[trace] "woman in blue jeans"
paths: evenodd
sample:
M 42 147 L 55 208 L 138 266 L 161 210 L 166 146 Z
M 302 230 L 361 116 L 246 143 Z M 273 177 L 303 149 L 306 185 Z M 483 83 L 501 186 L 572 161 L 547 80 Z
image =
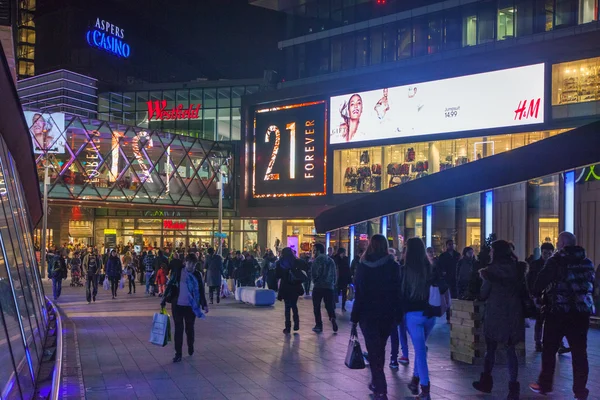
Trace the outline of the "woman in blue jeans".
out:
M 408 239 L 405 264 L 401 271 L 402 273 L 400 286 L 401 302 L 404 308 L 407 331 L 411 337 L 415 354 L 414 369 L 412 380 L 408 386 L 412 393 L 417 395 L 417 399 L 430 399 L 430 384 L 427 357 L 426 341 L 435 324 L 436 318 L 428 315 L 430 286 L 439 286 L 441 292 L 445 292 L 447 287 L 428 260 L 423 241 L 417 237 Z M 422 387 L 419 394 L 419 383 Z

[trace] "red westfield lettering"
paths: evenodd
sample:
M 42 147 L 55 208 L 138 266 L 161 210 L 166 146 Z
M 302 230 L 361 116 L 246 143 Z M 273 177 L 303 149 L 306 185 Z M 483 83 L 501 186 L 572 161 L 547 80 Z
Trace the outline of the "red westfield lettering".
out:
M 178 230 L 185 230 L 187 226 L 187 222 L 181 222 L 170 220 L 163 220 L 163 229 Z
M 182 104 L 180 104 L 169 110 L 166 109 L 168 101 L 164 100 L 147 101 L 148 113 L 148 119 L 163 120 L 190 119 L 199 119 L 199 112 L 201 108 L 201 104 L 193 105 L 192 103 L 186 110 Z
M 519 120 L 533 118 L 537 119 L 538 117 L 541 100 L 541 98 L 536 99 L 520 101 L 518 107 L 515 111 L 515 115 L 514 120 Z

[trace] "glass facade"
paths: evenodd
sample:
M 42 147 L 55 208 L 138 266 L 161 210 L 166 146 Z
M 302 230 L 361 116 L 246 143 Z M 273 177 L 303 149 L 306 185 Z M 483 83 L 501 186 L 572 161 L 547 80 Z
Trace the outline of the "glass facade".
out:
M 35 381 L 43 355 L 43 344 L 45 340 L 48 321 L 45 305 L 44 292 L 36 265 L 35 252 L 30 227 L 31 223 L 24 198 L 24 194 L 14 160 L 7 150 L 4 140 L 0 138 L 0 314 L 0 359 L 2 363 L 0 370 L 0 397 L 4 399 L 21 399 L 33 397 Z
M 394 145 L 367 147 L 334 151 L 333 184 L 333 193 L 363 193 L 380 191 L 435 173 L 520 147 L 564 132 L 569 129 L 543 131 L 449 140 L 411 143 Z
M 405 12 L 408 3 L 400 1 L 388 0 L 382 3 L 369 0 L 344 1 L 340 0 L 295 0 L 290 3 L 297 4 L 287 10 L 290 15 L 288 30 L 289 39 L 400 12 L 394 22 L 383 24 L 378 20 L 373 20 L 374 26 L 307 42 L 284 46 L 287 68 L 284 78 L 291 80 L 326 74 L 360 67 L 427 55 L 449 50 L 504 40 L 591 22 L 598 20 L 598 9 L 597 0 L 487 0 L 474 2 L 457 7 L 446 8 L 445 4 L 440 4 L 440 11 L 432 13 L 423 7 L 423 14 L 409 11 Z
M 173 89 L 142 90 L 127 92 L 117 92 L 100 93 L 98 100 L 98 119 L 121 123 L 145 129 L 158 130 L 175 134 L 210 140 L 223 141 L 234 141 L 241 140 L 241 132 L 240 109 L 242 96 L 254 93 L 259 90 L 259 84 L 245 85 L 241 83 L 237 86 L 226 86 L 189 88 L 184 87 Z M 149 115 L 149 104 L 156 110 L 169 110 L 176 109 L 181 106 L 181 110 L 187 110 L 191 109 L 198 113 L 191 116 L 178 116 L 177 119 L 167 117 L 163 119 L 156 111 Z M 188 85 L 193 87 L 193 82 Z
M 49 198 L 153 205 L 206 207 L 213 208 L 218 207 L 219 191 L 217 187 L 217 178 L 221 173 L 223 185 L 223 207 L 231 209 L 234 205 L 233 163 L 233 147 L 227 144 L 174 134 L 88 119 L 60 113 L 42 114 L 26 112 L 26 118 L 32 133 L 32 139 L 36 145 L 35 153 L 39 179 L 43 182 L 46 159 L 49 164 Z M 35 126 L 41 118 L 50 132 L 40 133 Z M 53 142 L 49 145 L 39 146 L 40 137 L 44 134 Z
M 552 105 L 557 105 L 579 103 L 600 100 L 600 57 L 556 64 L 552 65 Z

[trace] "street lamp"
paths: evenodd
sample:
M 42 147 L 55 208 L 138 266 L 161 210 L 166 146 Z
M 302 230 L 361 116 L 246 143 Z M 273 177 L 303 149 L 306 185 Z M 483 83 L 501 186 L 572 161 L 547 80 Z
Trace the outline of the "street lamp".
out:
M 41 264 L 41 277 L 44 278 L 46 277 L 46 264 L 47 230 L 48 202 L 48 195 L 49 175 L 48 171 L 51 166 L 51 157 L 53 156 L 48 156 L 44 161 L 44 171 L 43 194 L 43 220 L 42 229 L 41 252 L 40 262 Z
M 218 231 L 215 236 L 219 238 L 219 245 L 217 250 L 217 254 L 222 257 L 223 245 L 223 240 L 226 235 L 222 232 L 223 224 L 223 177 L 227 177 L 227 170 L 230 160 L 230 156 L 223 157 L 222 155 L 214 156 L 214 161 L 218 161 L 217 168 L 215 168 L 217 171 L 216 177 L 217 181 L 216 184 L 219 195 L 218 208 Z

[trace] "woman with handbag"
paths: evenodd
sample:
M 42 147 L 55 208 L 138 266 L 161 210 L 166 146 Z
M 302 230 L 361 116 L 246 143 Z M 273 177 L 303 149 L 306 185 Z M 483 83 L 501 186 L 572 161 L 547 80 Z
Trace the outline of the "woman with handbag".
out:
M 518 361 L 515 348 L 517 344 L 525 340 L 524 300 L 528 296 L 525 286 L 525 273 L 527 269 L 527 263 L 517 261 L 509 242 L 502 240 L 498 240 L 492 243 L 490 255 L 492 260 L 489 266 L 480 270 L 480 274 L 483 280 L 480 296 L 486 303 L 484 318 L 484 332 L 487 348 L 484 363 L 484 369 L 479 381 L 473 382 L 473 387 L 479 391 L 487 393 L 492 392 L 493 382 L 491 374 L 494 366 L 496 350 L 499 344 L 505 345 L 506 349 L 509 373 L 509 393 L 507 399 L 512 400 L 519 400 L 520 386 L 518 379 Z
M 283 331 L 284 334 L 289 334 L 291 329 L 291 313 L 293 311 L 294 331 L 299 331 L 299 316 L 297 304 L 298 297 L 304 294 L 304 290 L 302 284 L 306 277 L 306 266 L 304 261 L 296 258 L 291 248 L 287 247 L 282 250 L 280 260 L 277 261 L 275 271 L 276 279 L 279 280 L 278 297 L 278 301 L 284 301 L 285 307 L 285 328 Z
M 123 269 L 120 257 L 118 255 L 116 250 L 112 249 L 108 258 L 106 265 L 106 276 L 109 280 L 112 294 L 112 299 L 115 299 L 117 296 L 117 291 L 122 275 Z
M 399 278 L 399 264 L 395 262 L 394 257 L 388 253 L 388 241 L 383 235 L 374 235 L 371 239 L 369 245 L 357 267 L 355 279 L 355 298 L 351 318 L 354 330 L 358 323 L 364 336 L 369 358 L 372 380 L 368 388 L 374 392 L 373 399 L 387 399 L 387 384 L 384 372 L 385 357 L 385 347 L 393 327 L 397 323 L 398 309 L 400 303 L 398 294 Z
M 444 311 L 440 305 L 435 311 L 430 295 L 434 287 L 441 298 L 448 292 L 448 286 L 429 260 L 426 253 L 425 246 L 421 238 L 415 237 L 407 241 L 400 286 L 401 300 L 405 313 L 404 317 L 407 330 L 412 340 L 415 356 L 413 375 L 408 387 L 417 399 L 430 399 L 430 385 L 426 342 L 435 324 L 436 317 L 441 316 Z M 419 383 L 422 388 L 419 394 Z

